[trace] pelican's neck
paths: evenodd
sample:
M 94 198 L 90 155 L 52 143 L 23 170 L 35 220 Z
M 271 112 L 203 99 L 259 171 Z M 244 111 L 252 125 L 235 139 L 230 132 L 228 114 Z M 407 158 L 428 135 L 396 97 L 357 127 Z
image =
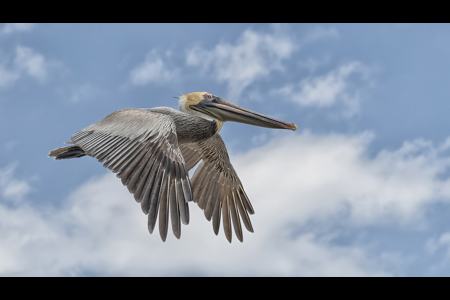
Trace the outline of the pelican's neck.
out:
M 179 110 L 183 112 L 188 113 L 186 107 L 187 97 L 185 95 L 181 95 L 183 96 L 179 97 Z

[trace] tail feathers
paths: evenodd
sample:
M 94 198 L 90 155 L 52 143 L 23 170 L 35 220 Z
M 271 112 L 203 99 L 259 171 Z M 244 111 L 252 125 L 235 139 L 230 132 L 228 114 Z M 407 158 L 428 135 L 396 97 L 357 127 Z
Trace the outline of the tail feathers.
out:
M 70 146 L 55 149 L 51 151 L 50 152 L 48 156 L 51 157 L 56 157 L 54 158 L 58 160 L 61 159 L 68 159 L 81 157 L 86 155 L 86 154 L 83 149 L 78 146 L 74 145 Z

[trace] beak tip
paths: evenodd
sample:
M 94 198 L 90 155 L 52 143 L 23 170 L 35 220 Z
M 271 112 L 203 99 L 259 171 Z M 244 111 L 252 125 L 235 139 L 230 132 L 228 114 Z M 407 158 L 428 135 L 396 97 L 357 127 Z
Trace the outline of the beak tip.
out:
M 293 126 L 292 125 L 292 130 L 295 131 L 297 130 L 297 125 L 296 124 L 292 124 Z

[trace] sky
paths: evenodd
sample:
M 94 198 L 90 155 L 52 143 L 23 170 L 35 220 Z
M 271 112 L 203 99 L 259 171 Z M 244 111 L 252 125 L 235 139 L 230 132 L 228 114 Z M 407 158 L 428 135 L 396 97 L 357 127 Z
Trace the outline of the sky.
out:
M 450 112 L 450 24 L 40 24 L 8 23 L 0 26 L 0 276 L 450 276 Z M 197 204 L 190 202 L 191 222 L 183 227 L 180 241 L 169 232 L 166 242 L 147 231 L 147 218 L 119 179 L 91 157 L 57 161 L 47 156 L 49 151 L 70 140 L 71 135 L 122 108 L 178 107 L 177 95 L 205 91 L 244 107 L 298 125 L 298 131 L 276 130 L 229 122 L 220 130 L 231 159 L 256 212 L 251 217 L 255 233 L 245 231 L 243 244 L 234 238 L 230 245 L 221 229 L 217 237 Z

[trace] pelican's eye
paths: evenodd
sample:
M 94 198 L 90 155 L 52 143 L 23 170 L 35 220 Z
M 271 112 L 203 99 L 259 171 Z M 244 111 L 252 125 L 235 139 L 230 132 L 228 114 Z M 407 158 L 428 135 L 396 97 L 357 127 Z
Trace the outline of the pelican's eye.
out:
M 205 95 L 206 99 L 211 100 L 213 98 L 212 95 L 208 94 Z

